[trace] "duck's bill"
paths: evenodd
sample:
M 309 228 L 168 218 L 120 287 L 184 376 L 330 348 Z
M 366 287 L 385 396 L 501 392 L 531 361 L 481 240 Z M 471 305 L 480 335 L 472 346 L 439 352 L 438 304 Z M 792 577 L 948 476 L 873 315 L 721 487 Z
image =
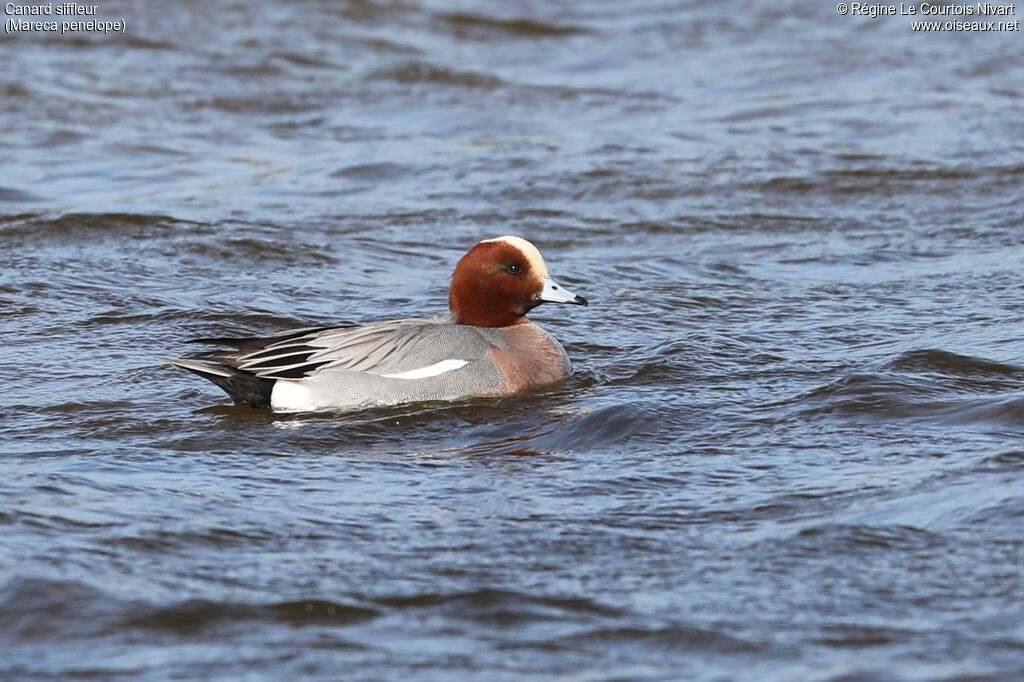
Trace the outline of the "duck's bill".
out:
M 540 302 L 547 302 L 571 304 L 587 306 L 589 302 L 581 296 L 575 294 L 553 280 L 549 278 L 543 278 L 543 289 L 536 299 Z

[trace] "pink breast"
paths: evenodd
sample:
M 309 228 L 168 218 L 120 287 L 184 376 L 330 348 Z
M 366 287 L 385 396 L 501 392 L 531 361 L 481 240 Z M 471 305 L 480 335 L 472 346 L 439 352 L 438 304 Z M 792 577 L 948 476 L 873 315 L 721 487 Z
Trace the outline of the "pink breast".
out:
M 504 341 L 510 346 L 507 350 L 491 347 L 490 353 L 505 379 L 509 393 L 517 393 L 550 385 L 561 381 L 571 376 L 571 364 L 562 346 L 549 333 L 531 323 L 505 328 L 502 333 Z

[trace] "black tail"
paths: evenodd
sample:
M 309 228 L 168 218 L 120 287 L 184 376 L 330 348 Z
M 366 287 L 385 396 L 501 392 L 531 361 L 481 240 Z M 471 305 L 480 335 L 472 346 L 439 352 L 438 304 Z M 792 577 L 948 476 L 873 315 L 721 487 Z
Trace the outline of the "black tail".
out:
M 194 373 L 213 382 L 228 394 L 236 404 L 245 404 L 259 408 L 269 408 L 275 380 L 259 377 L 253 374 L 210 359 L 196 359 L 185 357 L 178 359 L 163 358 L 166 362 Z

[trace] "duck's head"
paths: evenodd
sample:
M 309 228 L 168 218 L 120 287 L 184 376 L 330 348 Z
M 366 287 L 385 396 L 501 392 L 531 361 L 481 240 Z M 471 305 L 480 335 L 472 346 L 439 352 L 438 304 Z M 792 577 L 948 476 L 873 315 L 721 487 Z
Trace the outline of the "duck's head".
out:
M 545 302 L 588 305 L 586 299 L 573 293 L 552 279 L 538 249 L 528 241 L 518 236 L 503 236 L 482 241 L 470 250 L 458 263 L 453 274 L 449 297 L 449 305 L 453 319 L 457 323 L 483 327 L 504 327 L 527 322 L 525 315 L 533 308 Z

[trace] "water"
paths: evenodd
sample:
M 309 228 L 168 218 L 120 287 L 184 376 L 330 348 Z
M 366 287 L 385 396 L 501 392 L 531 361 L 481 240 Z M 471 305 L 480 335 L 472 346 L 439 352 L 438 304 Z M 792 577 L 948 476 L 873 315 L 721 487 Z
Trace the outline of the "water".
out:
M 0 330 L 0 491 L 0 679 L 832 680 L 1012 680 L 1024 678 L 1024 410 L 1020 270 L 1024 249 L 1024 95 L 1020 32 L 913 33 L 906 17 L 837 16 L 834 6 L 802 3 L 584 2 L 197 2 L 158 7 L 140 0 L 99 4 L 98 19 L 125 19 L 124 36 L 23 34 L 0 37 Z M 532 317 L 564 343 L 577 369 L 565 387 L 543 395 L 343 414 L 283 415 L 230 406 L 216 388 L 155 359 L 188 351 L 188 338 L 444 312 L 447 280 L 458 257 L 477 240 L 510 232 L 536 241 L 556 278 L 592 301 L 590 309 L 539 308 Z

